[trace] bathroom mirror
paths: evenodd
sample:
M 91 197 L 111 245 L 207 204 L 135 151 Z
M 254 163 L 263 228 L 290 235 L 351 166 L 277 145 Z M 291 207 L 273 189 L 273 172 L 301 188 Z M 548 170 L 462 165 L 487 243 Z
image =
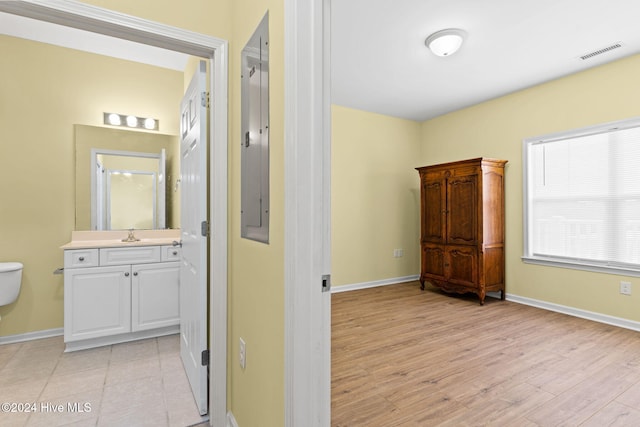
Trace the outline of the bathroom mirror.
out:
M 178 228 L 179 220 L 179 192 L 178 183 L 179 171 L 178 136 L 146 132 L 124 130 L 97 126 L 75 125 L 76 165 L 76 230 L 149 229 Z

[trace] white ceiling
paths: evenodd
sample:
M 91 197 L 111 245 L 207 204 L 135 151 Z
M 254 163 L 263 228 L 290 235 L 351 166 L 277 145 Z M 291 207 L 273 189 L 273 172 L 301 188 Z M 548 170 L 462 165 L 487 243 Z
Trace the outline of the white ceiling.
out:
M 387 115 L 422 121 L 452 111 L 640 52 L 640 0 L 335 0 L 331 2 L 332 28 L 331 52 L 332 90 L 332 103 Z M 424 40 L 432 33 L 445 28 L 460 28 L 469 33 L 460 51 L 449 57 L 436 57 L 424 46 Z M 585 60 L 579 57 L 609 46 L 619 42 L 622 47 Z
M 331 5 L 331 67 L 332 103 L 387 115 L 421 121 L 550 80 L 640 52 L 640 0 L 332 0 Z M 0 13 L 0 34 L 6 34 L 183 71 L 187 60 L 187 56 L 175 52 L 3 13 Z M 436 31 L 447 28 L 461 28 L 467 32 L 467 37 L 460 51 L 449 57 L 436 57 L 423 45 L 426 37 Z M 620 48 L 583 60 L 579 57 L 616 43 L 622 44 Z

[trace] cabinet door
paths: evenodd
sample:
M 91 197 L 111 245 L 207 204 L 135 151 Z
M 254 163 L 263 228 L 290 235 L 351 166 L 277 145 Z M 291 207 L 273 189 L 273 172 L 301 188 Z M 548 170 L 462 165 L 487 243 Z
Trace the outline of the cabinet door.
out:
M 475 175 L 459 176 L 449 178 L 447 182 L 447 241 L 451 244 L 462 244 L 473 245 L 477 243 L 478 221 L 478 177 Z
M 64 332 L 65 342 L 94 338 L 130 332 L 131 328 L 131 291 L 130 266 L 115 266 L 111 267 L 82 268 L 65 270 L 64 285 Z
M 477 249 L 471 246 L 447 246 L 445 253 L 445 257 L 446 275 L 449 282 L 456 284 L 474 288 L 478 287 L 478 272 Z
M 132 266 L 132 331 L 141 331 L 180 324 L 179 299 L 179 262 L 169 262 L 156 264 L 136 265 Z
M 442 280 L 446 280 L 445 259 L 445 255 L 444 246 L 431 244 L 426 243 L 422 245 L 422 277 Z
M 446 198 L 446 181 L 443 179 L 429 179 L 422 177 L 422 195 L 421 199 L 422 219 L 422 239 L 425 242 L 440 243 L 445 243 L 445 233 L 446 229 L 445 224 Z

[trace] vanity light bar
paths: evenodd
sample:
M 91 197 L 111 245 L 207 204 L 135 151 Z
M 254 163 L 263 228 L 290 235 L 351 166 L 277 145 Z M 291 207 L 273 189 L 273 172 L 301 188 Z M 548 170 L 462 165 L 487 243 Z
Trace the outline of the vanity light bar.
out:
M 115 113 L 103 113 L 104 125 L 117 126 L 150 130 L 159 130 L 159 120 L 151 118 L 147 118 L 130 115 L 126 115 Z

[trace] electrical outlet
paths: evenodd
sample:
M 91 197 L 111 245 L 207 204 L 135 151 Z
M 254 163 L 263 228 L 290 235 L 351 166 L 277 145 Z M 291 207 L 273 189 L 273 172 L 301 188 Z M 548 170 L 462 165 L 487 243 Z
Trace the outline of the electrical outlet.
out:
M 246 346 L 245 342 L 241 337 L 239 340 L 239 362 L 242 369 L 245 369 L 246 365 Z
M 621 281 L 620 284 L 620 294 L 627 295 L 631 295 L 631 283 L 629 282 Z

